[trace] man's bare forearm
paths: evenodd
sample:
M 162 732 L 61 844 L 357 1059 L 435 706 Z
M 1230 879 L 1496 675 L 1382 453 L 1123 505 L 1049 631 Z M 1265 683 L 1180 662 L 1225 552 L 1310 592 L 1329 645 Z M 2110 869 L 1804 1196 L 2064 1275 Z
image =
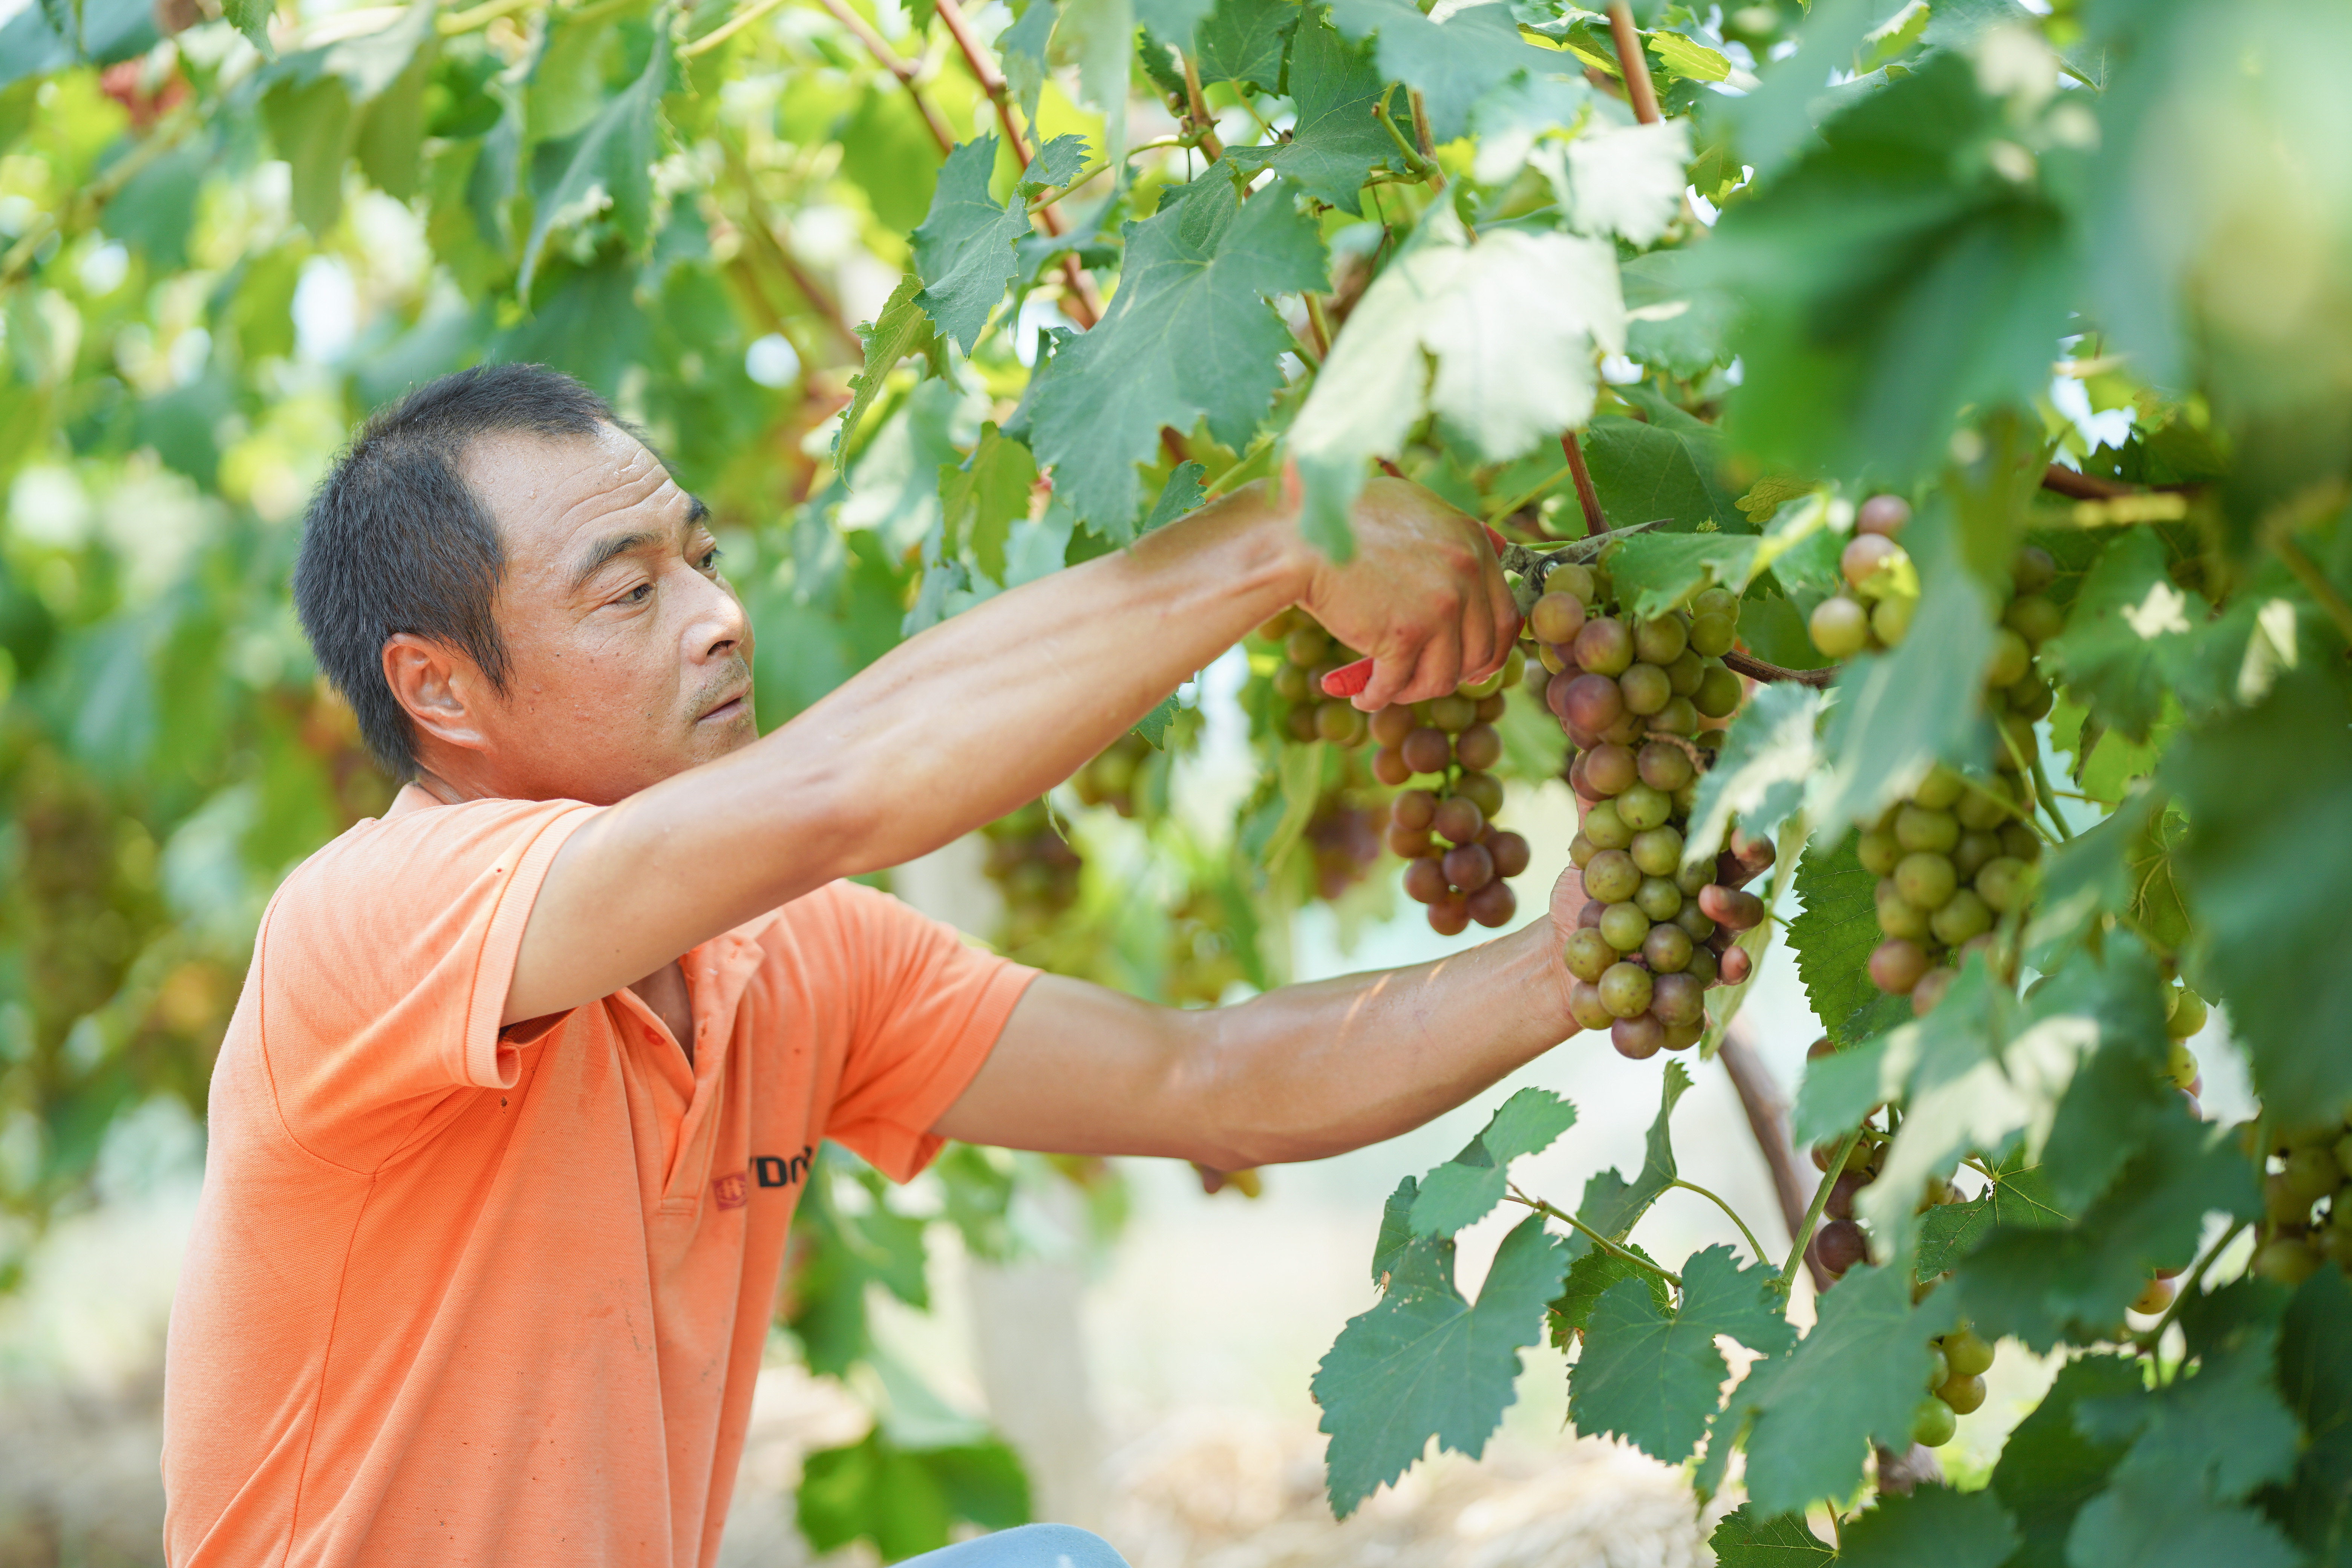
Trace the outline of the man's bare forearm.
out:
M 1192 1011 L 1158 1008 L 1081 982 L 1042 976 L 1016 1009 L 988 1064 L 935 1130 L 967 1141 L 1065 1152 L 1184 1157 L 1223 1169 L 1322 1158 L 1395 1136 L 1471 1098 L 1573 1033 L 1556 928 L 1549 921 L 1431 964 L 1279 988 L 1234 1006 Z

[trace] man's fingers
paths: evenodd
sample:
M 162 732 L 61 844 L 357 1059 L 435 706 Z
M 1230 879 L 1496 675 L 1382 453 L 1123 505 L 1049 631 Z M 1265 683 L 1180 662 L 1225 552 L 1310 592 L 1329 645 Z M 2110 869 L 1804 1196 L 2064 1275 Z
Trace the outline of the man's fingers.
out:
M 1423 644 L 1412 674 L 1397 700 L 1420 701 L 1451 694 L 1461 681 L 1462 659 L 1459 644 L 1454 638 L 1441 635 Z
M 1327 675 L 1322 684 L 1324 694 L 1333 698 L 1353 698 L 1362 693 L 1371 680 L 1375 660 L 1366 656 Z
M 1375 651 L 1370 676 L 1363 689 L 1350 700 L 1358 709 L 1370 712 L 1397 702 L 1414 673 L 1421 649 L 1414 644 L 1403 642 Z

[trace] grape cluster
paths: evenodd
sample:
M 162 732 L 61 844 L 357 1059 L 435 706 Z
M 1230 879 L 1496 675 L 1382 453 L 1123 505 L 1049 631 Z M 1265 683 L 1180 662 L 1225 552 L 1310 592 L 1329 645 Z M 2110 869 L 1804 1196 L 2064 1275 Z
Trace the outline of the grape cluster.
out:
M 1294 606 L 1258 626 L 1256 636 L 1278 647 L 1282 655 L 1270 681 L 1277 701 L 1273 715 L 1278 733 L 1301 744 L 1320 740 L 1349 748 L 1360 746 L 1369 736 L 1368 716 L 1344 698 L 1330 697 L 1324 689 L 1325 678 L 1361 657 L 1339 643 L 1304 610 Z
M 2203 1086 L 2200 1061 L 2186 1042 L 2202 1030 L 2209 1017 L 2209 1005 L 2199 993 L 2176 981 L 2165 990 L 2166 1028 L 2168 1044 L 2165 1077 L 2188 1098 L 2193 1114 L 2201 1115 L 2200 1099 Z
M 1140 769 L 1151 753 L 1151 746 L 1131 730 L 1087 762 L 1069 782 L 1081 803 L 1088 806 L 1108 805 L 1122 817 L 1133 817 L 1136 808 L 1136 793 Z
M 1855 516 L 1854 535 L 1841 554 L 1841 571 L 1848 588 L 1822 601 L 1809 620 L 1812 643 L 1826 658 L 1841 661 L 1866 651 L 1883 650 L 1900 644 L 1906 635 L 1917 604 L 1918 585 L 1905 552 L 1894 540 L 1910 518 L 1910 506 L 1897 496 L 1881 493 L 1865 500 Z
M 1524 670 L 1524 656 L 1515 647 L 1501 668 L 1483 680 L 1423 703 L 1388 706 L 1370 716 L 1370 733 L 1380 748 L 1372 759 L 1373 774 L 1383 784 L 1404 786 L 1391 803 L 1388 847 L 1407 861 L 1402 883 L 1408 895 L 1425 906 L 1430 927 L 1443 935 L 1457 934 L 1473 922 L 1496 929 L 1514 918 L 1517 901 L 1507 880 L 1527 870 L 1531 850 L 1525 837 L 1495 826 L 1505 798 L 1501 780 L 1491 771 L 1501 759 L 1504 745 L 1494 722 L 1504 714 L 1507 685 Z
M 2264 1152 L 2263 1221 L 2252 1263 L 2254 1272 L 2288 1287 L 2299 1284 L 2327 1261 L 2352 1272 L 2352 1119 L 2333 1119 L 2282 1131 Z
M 1318 896 L 1327 901 L 1338 899 L 1378 861 L 1382 848 L 1379 805 L 1360 804 L 1357 790 L 1328 790 L 1318 799 L 1302 834 L 1312 855 Z
M 1568 779 L 1585 808 L 1570 853 L 1588 900 L 1564 955 L 1572 977 L 1570 1011 L 1580 1027 L 1609 1029 L 1616 1049 L 1634 1060 L 1696 1044 L 1705 1032 L 1704 990 L 1746 978 L 1748 955 L 1729 943 L 1764 917 L 1760 900 L 1717 881 L 1714 858 L 1685 865 L 1685 836 L 1700 773 L 1722 745 L 1725 731 L 1713 725 L 1733 714 L 1745 694 L 1742 680 L 1721 662 L 1737 640 L 1740 599 L 1724 588 L 1699 592 L 1685 609 L 1638 621 L 1618 607 L 1605 573 L 1571 562 L 1552 569 L 1527 622 L 1547 672 L 1546 701 L 1576 748 Z
M 1077 899 L 1083 858 L 1055 827 L 1045 801 L 1034 800 L 982 829 L 987 845 L 983 871 L 1001 891 L 1005 908 L 1003 946 L 1009 951 L 1019 951 L 1045 936 Z
M 1986 1397 L 1985 1374 L 1996 1358 L 1993 1345 L 1980 1337 L 1965 1322 L 1931 1342 L 1931 1367 L 1927 1382 L 1928 1393 L 1915 1411 L 1910 1435 L 1915 1442 L 1928 1447 L 1941 1447 L 1956 1435 L 1957 1418 L 1979 1409 Z

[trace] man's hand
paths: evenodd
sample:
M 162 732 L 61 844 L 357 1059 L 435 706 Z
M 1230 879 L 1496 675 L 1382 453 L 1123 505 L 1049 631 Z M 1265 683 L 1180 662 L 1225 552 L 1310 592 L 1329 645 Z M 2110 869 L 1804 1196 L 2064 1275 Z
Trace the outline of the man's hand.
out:
M 1367 651 L 1374 660 L 1370 682 L 1352 700 L 1363 711 L 1447 695 L 1462 681 L 1480 679 L 1503 664 L 1517 635 L 1519 616 L 1484 527 L 1424 488 L 1399 479 L 1375 478 L 1367 484 L 1353 511 L 1354 557 L 1341 564 L 1317 554 L 1301 605 L 1343 644 Z M 1286 484 L 1285 498 L 1295 514 L 1295 497 Z

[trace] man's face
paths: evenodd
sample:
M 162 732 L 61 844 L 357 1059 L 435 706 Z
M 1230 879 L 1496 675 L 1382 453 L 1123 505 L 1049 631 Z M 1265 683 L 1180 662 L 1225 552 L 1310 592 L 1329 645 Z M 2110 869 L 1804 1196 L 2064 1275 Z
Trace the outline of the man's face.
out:
M 660 462 L 627 432 L 604 425 L 594 437 L 552 440 L 514 434 L 483 439 L 468 452 L 465 475 L 496 518 L 508 563 L 495 613 L 510 659 L 504 698 L 488 692 L 476 722 L 488 743 L 479 758 L 498 793 L 514 798 L 569 797 L 605 805 L 757 739 L 751 696 L 752 635 L 740 601 L 716 567 L 718 552 L 700 501 L 679 489 Z

